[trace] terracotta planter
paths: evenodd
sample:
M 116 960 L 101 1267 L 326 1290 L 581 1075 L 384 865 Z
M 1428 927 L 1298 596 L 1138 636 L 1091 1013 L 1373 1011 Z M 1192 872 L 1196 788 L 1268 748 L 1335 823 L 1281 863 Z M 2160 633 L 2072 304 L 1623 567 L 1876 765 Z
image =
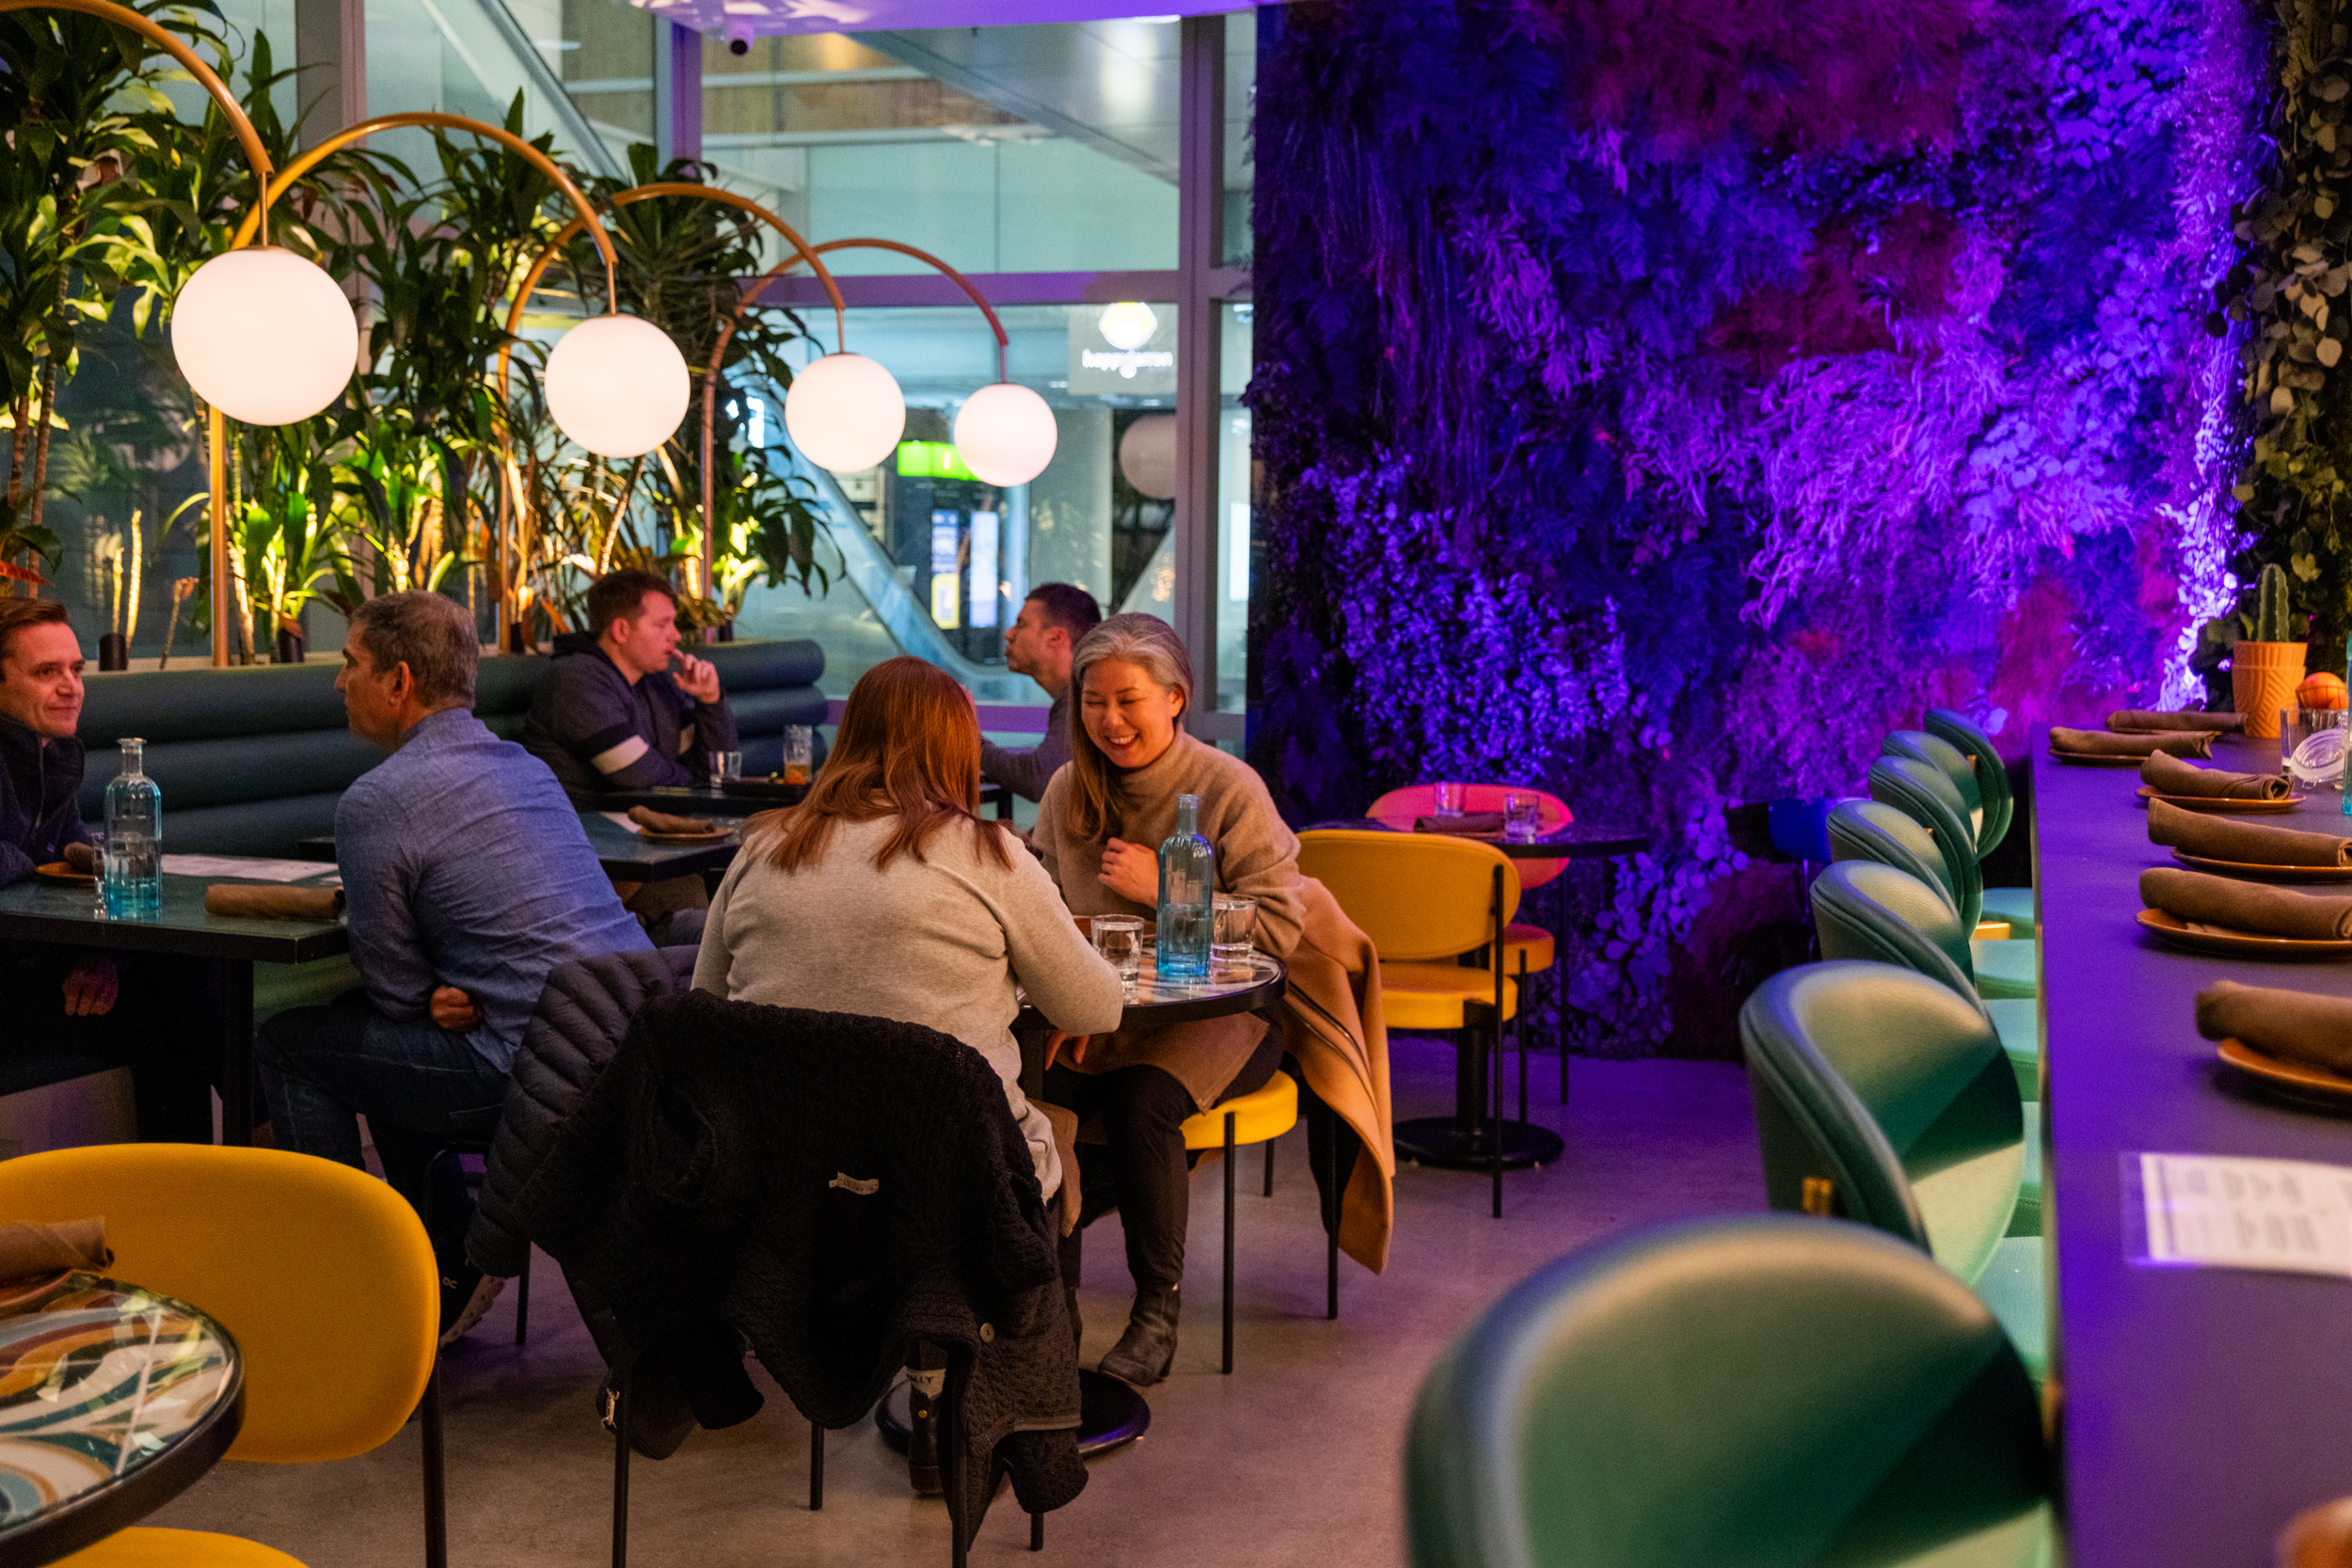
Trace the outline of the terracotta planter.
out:
M 2296 691 L 2305 674 L 2306 642 L 2238 641 L 2233 647 L 2232 667 L 2234 705 L 2245 720 L 2245 734 L 2250 737 L 2278 738 L 2281 709 L 2296 705 Z

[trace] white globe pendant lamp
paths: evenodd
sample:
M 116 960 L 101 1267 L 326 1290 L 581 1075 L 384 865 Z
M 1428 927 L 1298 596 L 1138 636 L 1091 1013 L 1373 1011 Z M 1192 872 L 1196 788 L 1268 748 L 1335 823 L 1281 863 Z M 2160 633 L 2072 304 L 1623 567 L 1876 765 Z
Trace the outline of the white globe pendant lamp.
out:
M 982 388 L 964 403 L 953 421 L 953 441 L 966 467 L 983 482 L 1003 487 L 1023 484 L 1038 477 L 1051 462 L 1057 445 L 1057 427 L 1051 408 L 1038 392 L 1018 383 L 1001 382 Z
M 612 314 L 586 319 L 564 333 L 548 357 L 543 385 L 549 415 L 567 438 L 591 452 L 615 459 L 634 458 L 655 450 L 676 430 L 687 410 L 691 388 L 689 370 L 675 341 L 653 324 L 634 316 Z
M 874 468 L 893 452 L 904 431 L 906 411 L 902 391 L 889 371 L 874 360 L 853 353 L 838 352 L 820 357 L 795 375 L 785 401 L 784 420 L 793 444 L 806 460 L 835 473 L 853 473 Z
M 177 293 L 171 318 L 171 340 L 176 360 L 188 384 L 205 402 L 239 422 L 263 426 L 287 425 L 317 414 L 334 401 L 355 372 L 359 345 L 353 305 L 331 277 L 316 264 L 286 249 L 263 245 L 223 252 L 201 265 Z

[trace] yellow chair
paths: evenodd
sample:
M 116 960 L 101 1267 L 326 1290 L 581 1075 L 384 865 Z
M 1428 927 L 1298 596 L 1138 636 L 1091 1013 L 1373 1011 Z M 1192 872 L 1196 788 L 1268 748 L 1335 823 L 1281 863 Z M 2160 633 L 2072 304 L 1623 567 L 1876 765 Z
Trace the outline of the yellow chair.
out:
M 1224 1235 L 1222 1306 L 1223 1355 L 1222 1371 L 1229 1374 L 1232 1369 L 1235 1217 L 1235 1169 L 1238 1147 L 1273 1141 L 1290 1131 L 1297 1123 L 1298 1095 L 1296 1082 L 1278 1069 L 1264 1085 L 1187 1118 L 1180 1127 L 1187 1151 L 1223 1150 Z M 1336 1276 L 1336 1229 L 1330 1227 L 1331 1270 Z
M 246 1364 L 245 1420 L 227 1458 L 275 1463 L 326 1461 L 367 1453 L 396 1434 L 424 1400 L 426 1563 L 436 1568 L 446 1561 L 437 1375 L 438 1273 L 425 1230 L 409 1205 L 382 1181 L 334 1162 L 276 1149 L 175 1144 L 129 1144 L 65 1149 L 0 1162 L 0 1220 L 57 1221 L 103 1215 L 115 1276 L 196 1306 L 229 1329 Z M 300 1568 L 291 1557 L 240 1537 L 133 1527 L 59 1561 L 75 1568 Z
M 1348 916 L 1371 939 L 1379 954 L 1384 1015 L 1390 1031 L 1440 1030 L 1485 1033 L 1485 1058 L 1473 1058 L 1474 1081 L 1487 1085 L 1488 1122 L 1484 1140 L 1493 1184 L 1493 1214 L 1502 1214 L 1501 1030 L 1518 1012 L 1518 984 L 1501 965 L 1464 965 L 1456 956 L 1474 951 L 1499 952 L 1520 900 L 1520 884 L 1514 862 L 1491 846 L 1464 837 L 1358 830 L 1315 830 L 1300 834 L 1299 870 L 1323 882 Z

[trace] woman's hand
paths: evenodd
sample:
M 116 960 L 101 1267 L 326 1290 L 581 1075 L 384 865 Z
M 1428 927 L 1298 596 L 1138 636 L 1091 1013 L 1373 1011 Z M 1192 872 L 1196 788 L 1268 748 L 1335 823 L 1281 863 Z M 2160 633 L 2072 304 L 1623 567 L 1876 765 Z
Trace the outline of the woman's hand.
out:
M 1155 905 L 1158 889 L 1158 869 L 1156 854 L 1147 847 L 1112 838 L 1104 849 L 1099 880 L 1104 888 L 1133 902 L 1148 906 Z
M 1062 1048 L 1066 1043 L 1070 1048 L 1070 1055 L 1073 1067 L 1083 1062 L 1084 1054 L 1091 1037 L 1084 1035 L 1071 1036 L 1055 1029 L 1050 1035 L 1046 1047 L 1045 1069 L 1050 1070 L 1055 1064 Z
M 459 988 L 441 986 L 436 988 L 429 998 L 428 1010 L 433 1022 L 447 1033 L 469 1034 L 482 1026 L 483 1015 L 471 996 Z

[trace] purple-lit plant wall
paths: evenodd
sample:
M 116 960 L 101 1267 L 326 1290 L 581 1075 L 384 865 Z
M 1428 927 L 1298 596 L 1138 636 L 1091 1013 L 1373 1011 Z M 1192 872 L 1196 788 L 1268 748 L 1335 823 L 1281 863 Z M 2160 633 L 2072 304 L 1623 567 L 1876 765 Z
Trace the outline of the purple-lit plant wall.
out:
M 2227 601 L 2228 492 L 2243 452 L 2233 344 L 2202 329 L 2230 255 L 2230 205 L 2254 185 L 2264 40 L 2237 0 L 1337 0 L 1263 12 L 1256 145 L 1256 436 L 1264 469 L 1253 755 L 1297 820 L 1356 815 L 1379 789 L 1436 776 L 1542 783 L 1588 819 L 1645 820 L 1658 852 L 1578 879 L 1569 967 L 1570 1031 L 1585 1051 L 1725 1050 L 1736 992 L 1776 958 L 1757 931 L 1797 913 L 1794 879 L 1733 848 L 1729 805 L 1853 789 L 1884 732 L 1940 704 L 1972 712 L 2015 754 L 2028 723 L 2188 697 L 2194 624 Z

